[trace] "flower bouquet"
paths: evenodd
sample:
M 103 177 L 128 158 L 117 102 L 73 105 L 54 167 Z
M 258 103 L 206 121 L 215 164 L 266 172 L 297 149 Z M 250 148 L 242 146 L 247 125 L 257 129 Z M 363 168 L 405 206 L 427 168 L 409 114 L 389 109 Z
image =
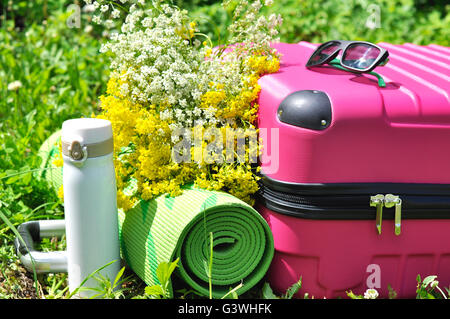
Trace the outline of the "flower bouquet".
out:
M 200 188 L 225 191 L 249 203 L 253 203 L 252 195 L 258 190 L 257 161 L 261 148 L 257 136 L 256 120 L 258 108 L 257 99 L 259 91 L 258 80 L 263 74 L 275 72 L 279 69 L 279 54 L 269 45 L 276 40 L 281 17 L 274 14 L 266 17 L 260 13 L 263 7 L 270 4 L 269 0 L 237 1 L 225 0 L 223 5 L 232 11 L 233 19 L 228 28 L 230 39 L 227 43 L 213 44 L 209 37 L 199 31 L 196 21 L 191 20 L 187 11 L 161 1 L 124 0 L 116 1 L 84 1 L 95 10 L 93 21 L 110 26 L 117 25 L 119 30 L 111 32 L 100 51 L 109 55 L 111 59 L 111 73 L 105 96 L 101 96 L 101 113 L 96 116 L 111 121 L 114 133 L 115 166 L 118 190 L 118 205 L 126 211 L 132 207 L 138 199 L 149 200 L 163 194 L 180 195 L 183 185 L 193 183 Z

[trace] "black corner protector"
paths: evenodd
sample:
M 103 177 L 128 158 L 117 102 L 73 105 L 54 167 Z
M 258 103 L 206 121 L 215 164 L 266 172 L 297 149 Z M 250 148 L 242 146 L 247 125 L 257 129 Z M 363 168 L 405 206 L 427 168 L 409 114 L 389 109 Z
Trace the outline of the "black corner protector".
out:
M 332 118 L 332 111 L 331 102 L 327 94 L 321 91 L 315 90 L 301 90 L 290 94 L 283 100 L 279 106 L 277 113 L 280 121 L 285 123 L 304 128 L 315 130 L 324 130 L 330 126 Z

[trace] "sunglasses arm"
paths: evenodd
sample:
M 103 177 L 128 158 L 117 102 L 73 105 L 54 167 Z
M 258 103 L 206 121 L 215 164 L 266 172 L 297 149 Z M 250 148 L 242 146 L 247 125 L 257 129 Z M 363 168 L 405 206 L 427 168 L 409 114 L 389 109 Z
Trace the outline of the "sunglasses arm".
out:
M 337 59 L 331 60 L 328 64 L 341 70 L 357 74 L 361 74 L 358 72 L 353 72 L 350 70 L 345 68 L 340 65 L 340 61 Z M 386 84 L 382 76 L 377 73 L 373 71 L 367 73 L 370 74 L 376 77 L 377 77 L 379 87 L 383 87 L 382 88 L 386 87 Z

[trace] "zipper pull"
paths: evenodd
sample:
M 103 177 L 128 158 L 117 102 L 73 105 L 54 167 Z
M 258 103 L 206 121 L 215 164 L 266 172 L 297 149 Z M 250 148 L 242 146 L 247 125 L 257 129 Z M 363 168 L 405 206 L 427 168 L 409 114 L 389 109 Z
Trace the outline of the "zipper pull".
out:
M 399 196 L 398 196 L 391 194 L 387 194 L 385 197 L 385 206 L 386 208 L 390 208 L 395 206 L 395 215 L 394 219 L 395 227 L 395 233 L 397 236 L 401 234 L 401 215 L 402 201 Z
M 381 194 L 376 194 L 378 195 L 372 196 L 370 198 L 370 206 L 372 207 L 376 207 L 376 227 L 379 235 L 380 233 L 381 235 L 382 215 L 382 208 L 383 210 L 385 196 Z

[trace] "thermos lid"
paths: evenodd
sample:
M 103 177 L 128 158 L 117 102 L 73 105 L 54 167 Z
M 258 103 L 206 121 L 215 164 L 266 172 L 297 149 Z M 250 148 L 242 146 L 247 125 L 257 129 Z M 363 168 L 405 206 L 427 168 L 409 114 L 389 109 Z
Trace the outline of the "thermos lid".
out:
M 74 160 L 78 161 L 88 158 L 97 157 L 109 154 L 113 151 L 113 135 L 111 122 L 107 120 L 94 118 L 80 118 L 65 121 L 62 126 L 61 141 L 63 154 L 70 157 Z

